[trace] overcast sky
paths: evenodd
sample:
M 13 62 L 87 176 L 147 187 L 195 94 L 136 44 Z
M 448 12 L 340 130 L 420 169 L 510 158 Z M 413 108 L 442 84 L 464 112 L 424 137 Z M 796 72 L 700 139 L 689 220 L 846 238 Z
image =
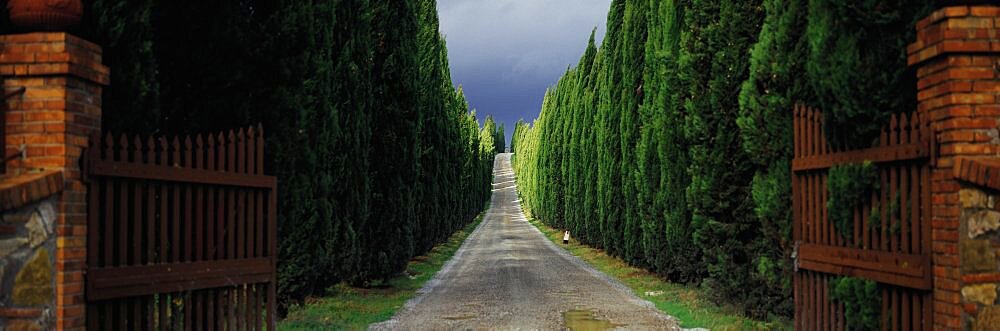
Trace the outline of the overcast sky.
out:
M 441 29 L 447 40 L 452 78 L 456 85 L 462 85 L 471 107 L 476 109 L 480 121 L 489 115 L 505 125 L 508 142 L 518 117 L 531 122 L 539 113 L 546 88 L 554 84 L 570 65 L 576 65 L 585 50 L 590 33 L 596 26 L 598 46 L 603 38 L 604 26 L 611 0 L 437 0 Z

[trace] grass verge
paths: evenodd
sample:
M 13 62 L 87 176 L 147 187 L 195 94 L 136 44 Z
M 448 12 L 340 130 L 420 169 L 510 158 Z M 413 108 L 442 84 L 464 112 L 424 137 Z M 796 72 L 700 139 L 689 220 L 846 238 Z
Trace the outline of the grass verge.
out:
M 417 290 L 433 277 L 454 254 L 468 236 L 482 220 L 484 214 L 480 214 L 474 221 L 452 235 L 448 241 L 435 247 L 425 255 L 416 257 L 410 261 L 405 273 L 373 288 L 356 288 L 343 283 L 327 290 L 331 295 L 320 298 L 308 298 L 304 304 L 290 307 L 288 316 L 278 323 L 278 330 L 365 330 L 369 324 L 389 320 L 406 301 L 414 297 Z
M 769 321 L 758 321 L 739 315 L 733 307 L 721 307 L 708 301 L 696 287 L 667 282 L 657 275 L 646 270 L 629 265 L 621 259 L 608 255 L 602 250 L 585 245 L 575 240 L 570 240 L 569 244 L 562 244 L 562 231 L 551 227 L 528 216 L 530 223 L 536 227 L 552 242 L 585 261 L 596 269 L 618 280 L 632 290 L 638 297 L 650 301 L 663 312 L 680 320 L 681 328 L 707 328 L 713 330 L 792 330 L 788 321 L 781 320 Z

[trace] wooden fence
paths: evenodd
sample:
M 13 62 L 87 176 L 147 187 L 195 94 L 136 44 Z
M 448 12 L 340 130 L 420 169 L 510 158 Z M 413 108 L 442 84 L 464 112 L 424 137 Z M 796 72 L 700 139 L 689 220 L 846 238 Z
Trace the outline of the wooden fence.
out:
M 102 139 L 95 136 L 85 156 L 84 167 L 88 185 L 88 247 L 86 285 L 88 328 L 94 330 L 174 330 L 224 329 L 228 330 L 273 329 L 275 325 L 276 199 L 276 178 L 264 175 L 264 138 L 260 127 L 240 131 L 180 138 L 115 136 L 109 133 Z
M 795 330 L 844 330 L 845 326 L 843 303 L 830 301 L 829 282 L 833 277 L 849 276 L 875 280 L 880 284 L 882 309 L 881 324 L 884 330 L 930 329 L 932 325 L 930 219 L 931 212 L 930 171 L 935 143 L 927 118 L 917 112 L 892 116 L 889 125 L 883 129 L 876 143 L 871 148 L 852 150 L 836 150 L 828 146 L 823 134 L 823 120 L 820 111 L 798 105 L 794 110 L 793 208 L 793 236 L 796 244 L 794 288 Z M 875 163 L 878 173 L 879 189 L 873 191 L 868 199 L 853 211 L 853 235 L 849 240 L 840 235 L 828 219 L 827 172 L 833 166 L 867 161 Z

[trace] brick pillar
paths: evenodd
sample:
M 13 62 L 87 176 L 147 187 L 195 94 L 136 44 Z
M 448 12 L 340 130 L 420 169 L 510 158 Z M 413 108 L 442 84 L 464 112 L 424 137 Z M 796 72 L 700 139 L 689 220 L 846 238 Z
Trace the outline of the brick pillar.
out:
M 932 237 L 934 286 L 933 291 L 935 329 L 975 328 L 976 307 L 970 307 L 965 281 L 971 261 L 968 257 L 969 239 L 959 191 L 969 184 L 956 176 L 955 167 L 967 160 L 1000 160 L 1000 115 L 998 73 L 1000 66 L 1000 7 L 993 5 L 975 6 L 949 6 L 936 11 L 916 25 L 918 34 L 916 42 L 908 47 L 909 64 L 917 69 L 918 110 L 930 116 L 938 143 L 937 162 L 932 171 Z
M 86 262 L 86 189 L 81 180 L 80 158 L 90 135 L 100 131 L 102 88 L 109 83 L 108 68 L 102 65 L 102 49 L 97 45 L 65 33 L 29 33 L 0 36 L 0 71 L 6 93 L 16 93 L 23 87 L 24 91 L 9 98 L 7 102 L 5 134 L 6 156 L 16 156 L 7 166 L 7 178 L 24 177 L 39 173 L 57 173 L 63 178 L 61 192 L 54 194 L 55 210 L 54 299 L 53 326 L 57 329 L 82 329 L 85 325 L 84 273 Z M 16 157 L 23 149 L 23 157 Z

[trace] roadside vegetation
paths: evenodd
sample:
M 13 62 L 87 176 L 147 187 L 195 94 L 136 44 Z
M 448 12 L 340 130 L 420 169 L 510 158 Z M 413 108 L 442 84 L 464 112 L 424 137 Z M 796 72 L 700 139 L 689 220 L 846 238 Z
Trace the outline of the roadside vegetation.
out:
M 388 320 L 428 281 L 432 278 L 455 253 L 469 235 L 481 222 L 484 214 L 480 214 L 474 221 L 455 233 L 445 242 L 436 246 L 425 255 L 416 257 L 409 261 L 405 272 L 383 282 L 374 283 L 367 287 L 354 287 L 344 283 L 336 285 L 327 290 L 330 295 L 319 298 L 307 298 L 303 304 L 291 306 L 287 317 L 279 323 L 278 330 L 327 330 L 331 329 L 364 330 L 370 324 Z
M 436 0 L 360 1 L 319 0 L 315 1 L 280 0 L 221 1 L 85 0 L 84 21 L 71 32 L 104 46 L 103 62 L 112 69 L 111 82 L 103 91 L 102 129 L 131 134 L 181 135 L 200 132 L 210 132 L 262 124 L 267 138 L 265 172 L 278 178 L 277 202 L 278 244 L 277 281 L 278 313 L 310 296 L 323 296 L 326 289 L 343 282 L 360 285 L 384 282 L 403 271 L 412 257 L 422 255 L 473 219 L 490 196 L 490 177 L 495 154 L 504 150 L 504 128 L 489 117 L 475 116 L 461 89 L 452 83 L 445 37 L 440 34 Z M 7 20 L 0 20 L 0 32 L 18 32 Z
M 665 280 L 660 276 L 647 270 L 630 265 L 621 259 L 608 255 L 605 251 L 586 245 L 571 237 L 569 244 L 562 244 L 562 231 L 551 227 L 531 217 L 528 217 L 530 223 L 536 227 L 552 242 L 588 263 L 596 269 L 616 279 L 631 289 L 638 297 L 649 301 L 666 314 L 678 319 L 682 328 L 707 328 L 713 330 L 792 330 L 790 321 L 779 317 L 768 321 L 755 320 L 741 314 L 737 308 L 732 306 L 720 306 L 713 303 L 696 287 L 672 283 Z
M 915 74 L 906 64 L 906 45 L 915 40 L 914 22 L 926 14 L 934 1 L 746 0 L 612 0 L 603 41 L 591 37 L 580 59 L 546 93 L 539 116 L 530 123 L 519 120 L 512 137 L 513 166 L 523 204 L 548 226 L 572 231 L 576 238 L 613 256 L 678 284 L 693 284 L 713 303 L 733 306 L 741 314 L 758 320 L 793 315 L 791 211 L 792 106 L 799 102 L 820 109 L 829 121 L 823 132 L 836 147 L 869 146 L 891 114 L 915 109 Z

